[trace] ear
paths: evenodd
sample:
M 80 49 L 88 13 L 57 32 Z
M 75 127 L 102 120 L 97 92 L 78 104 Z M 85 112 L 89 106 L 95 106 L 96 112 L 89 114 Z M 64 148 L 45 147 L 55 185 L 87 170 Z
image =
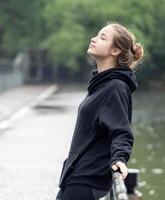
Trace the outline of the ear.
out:
M 115 47 L 113 48 L 112 48 L 110 52 L 112 54 L 110 55 L 117 56 L 121 53 L 121 50 Z

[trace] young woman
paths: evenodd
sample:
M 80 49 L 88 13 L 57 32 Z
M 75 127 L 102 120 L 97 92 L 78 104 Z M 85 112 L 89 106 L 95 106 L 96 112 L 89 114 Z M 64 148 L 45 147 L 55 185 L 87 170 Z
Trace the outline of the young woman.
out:
M 134 71 L 135 67 L 143 57 L 143 47 L 138 43 L 136 43 L 134 35 L 121 25 L 116 23 L 111 23 L 101 29 L 96 36 L 92 38 L 87 53 L 96 61 L 97 69 L 92 71 L 88 87 L 88 92 L 86 96 L 79 106 L 77 120 L 68 156 L 64 162 L 60 179 L 59 184 L 60 189 L 56 198 L 59 200 L 97 200 L 105 195 L 111 190 L 112 182 L 112 171 L 120 170 L 124 180 L 127 175 L 127 167 L 126 165 L 130 157 L 134 140 L 131 128 L 132 116 L 132 99 L 131 94 L 137 89 L 138 85 Z

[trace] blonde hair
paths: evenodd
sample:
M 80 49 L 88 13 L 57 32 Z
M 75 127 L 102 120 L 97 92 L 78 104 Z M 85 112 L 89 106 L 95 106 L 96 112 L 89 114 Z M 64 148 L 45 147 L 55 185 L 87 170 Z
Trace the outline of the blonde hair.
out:
M 113 36 L 113 46 L 121 50 L 121 52 L 118 56 L 116 63 L 116 66 L 126 66 L 132 68 L 130 69 L 135 69 L 136 67 L 142 59 L 144 55 L 144 50 L 141 44 L 136 42 L 136 39 L 133 33 L 129 32 L 125 27 L 118 23 L 108 23 L 109 26 L 113 27 L 113 29 L 115 33 Z

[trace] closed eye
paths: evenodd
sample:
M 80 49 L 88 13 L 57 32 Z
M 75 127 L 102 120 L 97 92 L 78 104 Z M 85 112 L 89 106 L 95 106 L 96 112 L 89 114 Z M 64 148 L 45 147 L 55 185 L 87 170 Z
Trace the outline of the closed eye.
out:
M 99 35 L 102 40 L 106 40 L 106 35 L 104 33 L 100 33 L 100 31 L 97 35 L 98 37 Z
M 105 36 L 101 36 L 101 39 L 104 40 L 107 38 Z

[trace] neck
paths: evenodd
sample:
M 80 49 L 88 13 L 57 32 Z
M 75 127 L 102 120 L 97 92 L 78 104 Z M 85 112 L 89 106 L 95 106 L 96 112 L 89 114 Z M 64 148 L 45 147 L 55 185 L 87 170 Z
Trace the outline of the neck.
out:
M 115 61 L 112 59 L 107 59 L 101 60 L 103 59 L 98 59 L 96 60 L 98 73 L 99 73 L 110 68 L 114 68 L 115 66 Z

